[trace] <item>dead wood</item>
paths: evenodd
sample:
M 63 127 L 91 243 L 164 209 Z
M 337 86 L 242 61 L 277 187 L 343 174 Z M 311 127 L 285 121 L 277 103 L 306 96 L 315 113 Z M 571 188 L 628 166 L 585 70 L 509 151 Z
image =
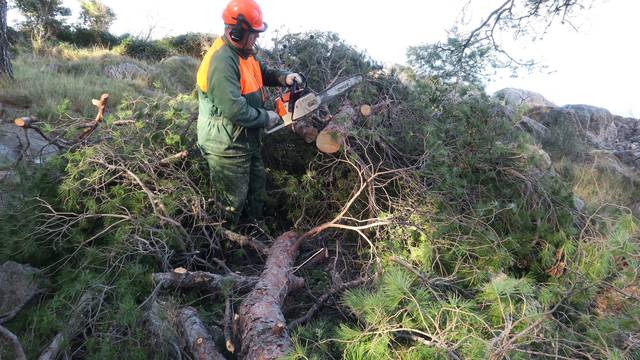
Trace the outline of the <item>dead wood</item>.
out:
M 182 308 L 178 313 L 178 322 L 183 331 L 181 332 L 185 342 L 189 350 L 195 359 L 202 360 L 224 360 L 225 358 L 217 349 L 213 338 L 210 334 L 203 322 L 199 318 L 197 312 L 194 308 L 190 307 Z
M 117 120 L 112 123 L 113 126 L 117 126 L 132 125 L 136 123 L 136 121 L 131 119 L 127 119 L 129 120 Z
M 89 321 L 91 311 L 98 303 L 102 301 L 103 295 L 98 294 L 94 291 L 90 290 L 83 294 L 78 303 L 75 311 L 65 330 L 57 334 L 45 350 L 38 359 L 41 360 L 55 360 L 62 349 L 63 345 L 73 338 L 84 329 Z
M 287 354 L 292 348 L 292 342 L 285 326 L 286 322 L 281 308 L 285 298 L 292 289 L 298 288 L 304 285 L 304 280 L 291 275 L 292 267 L 298 252 L 292 250 L 298 238 L 298 234 L 291 231 L 278 237 L 270 249 L 270 254 L 267 260 L 265 268 L 253 290 L 246 297 L 238 309 L 238 323 L 236 337 L 241 341 L 240 356 L 245 359 L 277 359 Z
M 172 155 L 161 160 L 160 159 L 160 164 L 163 165 L 167 165 L 172 163 L 178 160 L 186 158 L 188 155 L 188 150 L 184 150 L 180 152 Z
M 251 237 L 239 234 L 230 230 L 224 229 L 222 231 L 225 238 L 238 244 L 241 246 L 247 246 L 252 248 L 262 255 L 267 255 L 269 252 L 269 247 L 260 241 Z
M 19 340 L 16 335 L 11 332 L 11 331 L 0 325 L 0 337 L 4 338 L 8 342 L 13 346 L 15 358 L 17 360 L 25 360 L 27 359 L 22 346 Z
M 154 273 L 152 276 L 154 282 L 165 288 L 171 287 L 183 290 L 194 289 L 199 289 L 211 292 L 219 291 L 223 287 L 231 285 L 240 288 L 250 288 L 258 282 L 258 278 L 230 273 L 226 275 L 220 275 L 201 271 L 189 272 L 179 267 L 172 272 L 160 273 Z
M 102 94 L 99 100 L 93 99 L 92 102 L 97 108 L 98 110 L 96 117 L 93 121 L 87 124 L 86 128 L 77 138 L 77 142 L 82 142 L 86 140 L 97 128 L 104 118 L 106 111 L 107 101 L 110 95 L 105 93 L 106 94 Z
M 154 299 L 145 315 L 146 326 L 150 334 L 150 343 L 154 350 L 160 353 L 170 354 L 172 359 L 180 359 L 182 350 L 178 336 L 177 325 L 174 324 L 174 316 L 170 315 L 177 312 L 170 304 L 164 303 Z
M 225 340 L 225 346 L 228 351 L 232 353 L 235 353 L 235 348 L 233 334 L 233 327 L 234 315 L 231 304 L 231 298 L 227 297 L 225 301 L 224 325 L 223 331 Z

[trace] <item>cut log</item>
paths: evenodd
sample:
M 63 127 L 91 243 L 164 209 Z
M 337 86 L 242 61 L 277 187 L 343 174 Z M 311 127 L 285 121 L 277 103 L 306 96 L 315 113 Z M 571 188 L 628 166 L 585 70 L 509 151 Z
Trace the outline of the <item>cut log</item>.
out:
M 241 339 L 240 358 L 247 359 L 278 359 L 284 356 L 294 348 L 285 326 L 286 322 L 281 308 L 285 298 L 292 289 L 304 286 L 304 280 L 291 275 L 292 267 L 298 252 L 294 247 L 299 235 L 291 231 L 278 237 L 272 246 L 265 268 L 253 290 L 246 297 L 240 306 L 238 312 L 238 322 L 236 338 Z
M 346 130 L 345 132 L 344 128 L 336 124 L 329 124 L 319 133 L 316 139 L 316 146 L 320 151 L 324 153 L 331 154 L 338 152 L 341 148 L 345 140 Z
M 316 146 L 321 152 L 331 154 L 340 150 L 345 142 L 348 132 L 357 116 L 356 112 L 350 103 L 346 102 L 332 118 L 328 125 L 319 133 L 316 139 Z
M 187 345 L 194 359 L 203 360 L 225 360 L 225 358 L 218 350 L 212 337 L 204 324 L 198 317 L 197 311 L 191 307 L 182 308 L 178 313 L 178 322 L 183 331 L 182 334 Z
M 360 112 L 362 116 L 367 117 L 371 115 L 372 109 L 370 105 L 364 104 L 360 106 Z

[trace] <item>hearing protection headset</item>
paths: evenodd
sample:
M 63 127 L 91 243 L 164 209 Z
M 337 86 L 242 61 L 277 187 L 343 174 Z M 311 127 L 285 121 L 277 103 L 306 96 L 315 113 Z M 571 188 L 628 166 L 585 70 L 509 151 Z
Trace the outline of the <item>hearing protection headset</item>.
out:
M 239 42 L 243 39 L 245 35 L 248 30 L 243 27 L 246 26 L 248 27 L 246 28 L 250 28 L 249 22 L 245 19 L 244 15 L 240 14 L 241 15 L 238 15 L 236 23 L 233 26 L 229 34 L 230 34 L 231 39 L 235 42 Z

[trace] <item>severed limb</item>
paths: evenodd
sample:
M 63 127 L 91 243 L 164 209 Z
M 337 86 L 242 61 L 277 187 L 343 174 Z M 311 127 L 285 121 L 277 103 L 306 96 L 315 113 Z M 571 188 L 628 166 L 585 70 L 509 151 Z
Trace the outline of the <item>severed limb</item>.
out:
M 152 276 L 153 281 L 158 284 L 163 288 L 167 288 L 171 287 L 181 289 L 202 289 L 210 292 L 217 291 L 230 283 L 239 288 L 250 288 L 257 283 L 258 278 L 249 276 L 244 276 L 233 273 L 225 275 L 221 275 L 200 271 L 190 272 L 183 268 L 178 268 L 171 272 L 161 273 L 154 273 Z
M 203 322 L 199 318 L 197 312 L 193 307 L 187 307 L 179 310 L 177 318 L 179 325 L 182 330 L 182 335 L 194 359 L 203 360 L 224 360 L 225 358 L 217 349 L 213 338 L 210 334 Z

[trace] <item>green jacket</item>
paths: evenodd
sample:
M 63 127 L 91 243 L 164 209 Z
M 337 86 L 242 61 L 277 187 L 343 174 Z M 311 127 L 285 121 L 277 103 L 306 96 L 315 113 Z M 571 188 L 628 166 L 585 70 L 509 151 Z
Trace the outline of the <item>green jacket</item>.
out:
M 205 153 L 221 156 L 237 156 L 249 154 L 259 151 L 261 131 L 268 123 L 268 115 L 264 107 L 266 98 L 263 86 L 284 86 L 287 72 L 267 68 L 250 54 L 243 54 L 231 45 L 223 37 L 216 40 L 205 56 L 198 71 L 199 116 L 197 123 L 198 144 Z

